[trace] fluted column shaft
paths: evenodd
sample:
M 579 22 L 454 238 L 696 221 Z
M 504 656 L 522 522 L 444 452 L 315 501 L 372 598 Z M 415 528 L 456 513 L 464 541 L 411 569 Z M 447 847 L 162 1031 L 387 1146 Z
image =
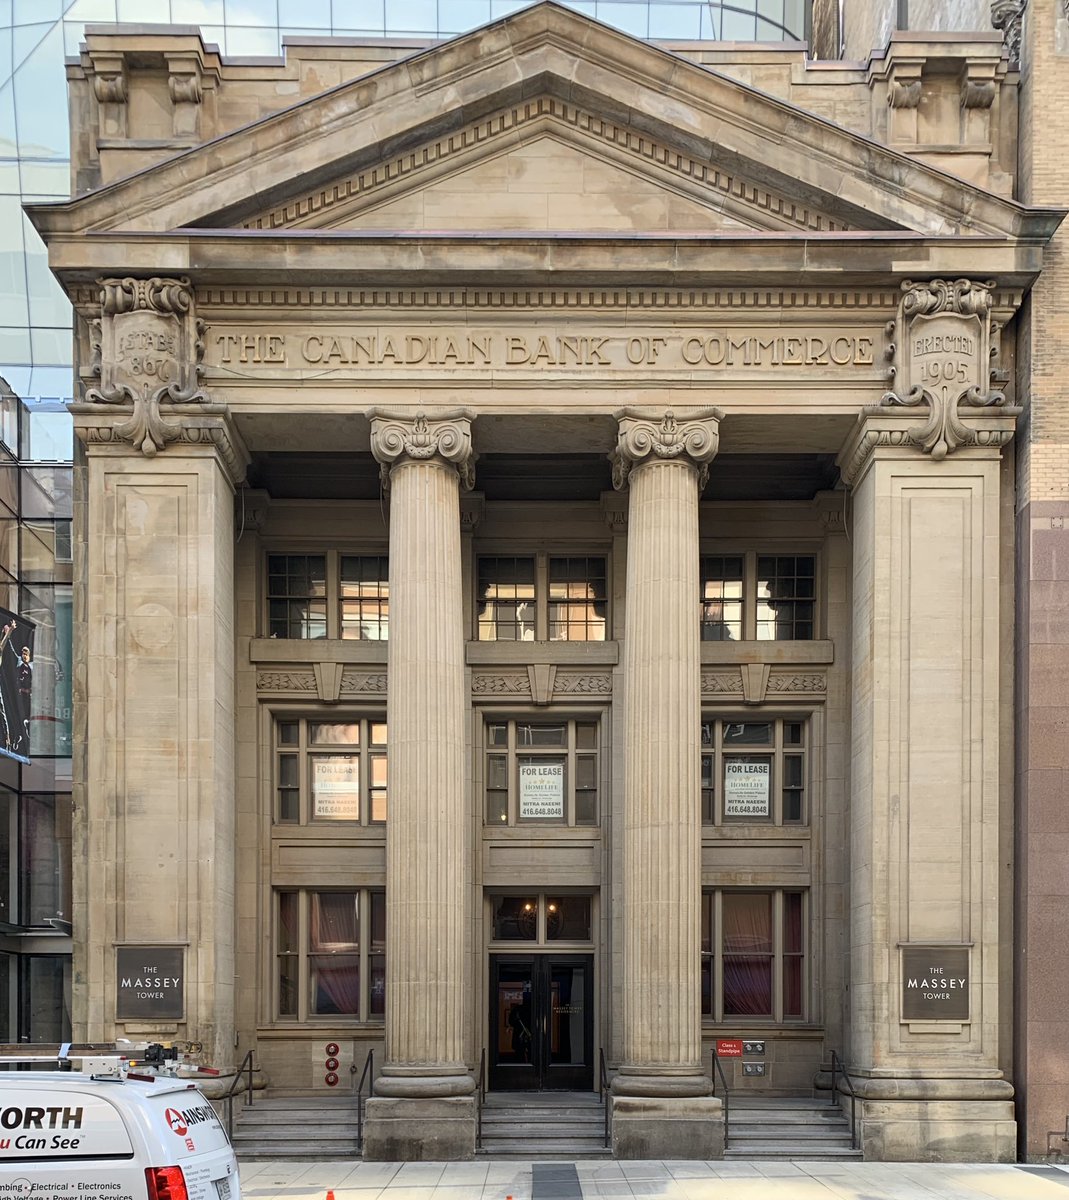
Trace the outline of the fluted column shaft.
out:
M 625 414 L 621 423 L 614 481 L 629 483 L 626 641 L 624 655 L 626 690 L 623 854 L 624 934 L 623 1067 L 613 1088 L 618 1094 L 693 1095 L 708 1091 L 701 1064 L 700 947 L 700 680 L 698 530 L 700 480 L 717 447 L 717 412 L 704 409 L 696 420 L 676 421 L 669 412 L 659 424 Z
M 468 821 L 464 784 L 464 665 L 459 498 L 460 474 L 470 471 L 470 422 L 454 414 L 445 420 L 398 420 L 381 414 L 373 420 L 373 452 L 390 470 L 390 630 L 388 656 L 388 764 L 390 788 L 387 836 L 386 1064 L 375 1093 L 390 1096 L 443 1096 L 469 1093 L 474 1085 L 465 1067 L 464 1036 L 465 837 Z

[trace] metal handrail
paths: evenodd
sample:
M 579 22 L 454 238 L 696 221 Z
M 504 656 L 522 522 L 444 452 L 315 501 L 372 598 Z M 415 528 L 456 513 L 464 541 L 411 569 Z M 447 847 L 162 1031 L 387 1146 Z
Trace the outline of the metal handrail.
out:
M 858 1140 L 856 1118 L 856 1102 L 858 1098 L 847 1070 L 841 1063 L 836 1052 L 832 1049 L 832 1103 L 837 1104 L 838 1084 L 840 1076 L 844 1085 L 844 1089 L 851 1100 L 850 1112 L 851 1144 L 853 1150 L 858 1150 Z
M 724 1126 L 724 1149 L 728 1146 L 729 1126 L 730 1095 L 728 1085 L 715 1046 L 713 1046 L 711 1054 L 712 1058 L 711 1071 L 713 1093 L 716 1097 L 716 1076 L 719 1075 L 723 1090 Z
M 254 1050 L 250 1048 L 246 1053 L 237 1071 L 229 1089 L 221 1098 L 226 1101 L 227 1128 L 228 1136 L 232 1141 L 233 1135 L 233 1099 L 242 1089 L 241 1080 L 247 1069 L 248 1075 L 247 1082 L 244 1086 L 246 1091 L 246 1106 L 252 1106 L 253 1099 Z
M 373 1065 L 374 1051 L 372 1047 L 368 1052 L 362 1072 L 356 1089 L 357 1107 L 357 1130 L 358 1140 L 362 1153 L 363 1149 L 363 1137 L 362 1133 L 363 1117 L 363 1091 L 365 1082 L 370 1075 L 372 1084 L 374 1077 Z
M 482 1129 L 483 1107 L 485 1099 L 485 1072 L 486 1052 L 484 1047 L 481 1051 L 476 1091 L 477 1121 L 477 1132 L 476 1145 L 477 1149 L 482 1148 Z
M 604 1049 L 599 1047 L 599 1099 L 603 1105 L 604 1125 L 604 1147 L 610 1147 L 610 1111 L 607 1096 L 610 1087 L 608 1077 L 605 1060 Z

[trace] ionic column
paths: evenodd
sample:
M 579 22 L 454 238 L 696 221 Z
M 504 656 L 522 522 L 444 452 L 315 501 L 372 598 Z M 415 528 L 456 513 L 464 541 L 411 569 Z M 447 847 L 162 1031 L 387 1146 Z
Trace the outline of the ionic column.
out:
M 390 631 L 388 655 L 388 703 L 390 803 L 387 830 L 387 944 L 386 1063 L 368 1107 L 364 1157 L 383 1160 L 470 1158 L 474 1153 L 474 1085 L 464 1054 L 467 800 L 465 790 L 465 713 L 459 494 L 472 480 L 471 415 L 465 409 L 427 418 L 372 410 L 372 450 L 388 481 L 390 493 Z
M 658 419 L 629 408 L 619 415 L 619 437 L 614 459 L 614 486 L 629 488 L 625 669 L 623 873 L 623 1064 L 613 1084 L 613 1150 L 618 1158 L 711 1158 L 722 1154 L 723 1134 L 719 1101 L 712 1099 L 701 1061 L 700 952 L 700 709 L 698 503 L 708 464 L 717 451 L 719 410 L 706 408 L 679 420 L 669 411 Z

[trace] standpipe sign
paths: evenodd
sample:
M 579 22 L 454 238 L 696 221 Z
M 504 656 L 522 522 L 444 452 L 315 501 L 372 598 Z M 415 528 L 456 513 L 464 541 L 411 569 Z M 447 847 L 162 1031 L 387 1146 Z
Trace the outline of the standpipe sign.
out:
M 173 946 L 118 947 L 116 953 L 117 982 L 116 1019 L 182 1020 L 184 1016 L 184 948 Z

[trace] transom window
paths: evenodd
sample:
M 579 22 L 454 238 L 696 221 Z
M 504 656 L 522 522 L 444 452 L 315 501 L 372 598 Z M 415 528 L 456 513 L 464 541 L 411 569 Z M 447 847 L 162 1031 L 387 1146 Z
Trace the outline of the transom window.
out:
M 323 891 L 296 889 L 276 891 L 275 951 L 276 955 L 276 1011 L 278 1018 L 304 1020 L 317 1017 L 347 1018 L 373 1022 L 385 1019 L 385 893 L 379 890 Z
M 777 889 L 768 891 L 709 890 L 702 893 L 702 1014 L 720 1022 L 743 1017 L 795 1022 L 806 1018 L 806 896 L 804 892 Z
M 269 554 L 268 559 L 268 633 L 270 637 L 293 639 L 339 638 L 350 640 L 387 640 L 389 607 L 388 558 L 380 555 L 344 554 L 333 552 L 318 554 Z
M 349 822 L 367 825 L 385 822 L 387 813 L 387 726 L 381 719 L 355 718 L 345 720 L 312 718 L 280 718 L 275 721 L 276 800 L 275 820 L 280 823 L 303 824 L 325 822 Z
M 607 570 L 605 557 L 594 555 L 558 555 L 541 553 L 525 556 L 483 556 L 478 559 L 477 580 L 477 638 L 482 641 L 604 641 L 607 636 Z
M 812 640 L 815 634 L 816 586 L 816 561 L 813 555 L 779 555 L 747 553 L 731 555 L 702 555 L 701 560 L 701 636 L 704 641 L 779 640 Z
M 705 824 L 757 823 L 779 825 L 798 825 L 807 821 L 806 800 L 807 763 L 806 758 L 807 726 L 802 720 L 780 719 L 763 721 L 722 719 L 705 719 L 701 727 L 702 819 Z
M 590 894 L 532 893 L 520 895 L 491 895 L 492 917 L 491 937 L 493 941 L 549 943 L 561 941 L 589 942 L 591 938 L 591 898 Z
M 486 824 L 491 825 L 529 824 L 594 825 L 598 819 L 599 755 L 597 721 L 532 722 L 524 720 L 493 721 L 486 725 Z

